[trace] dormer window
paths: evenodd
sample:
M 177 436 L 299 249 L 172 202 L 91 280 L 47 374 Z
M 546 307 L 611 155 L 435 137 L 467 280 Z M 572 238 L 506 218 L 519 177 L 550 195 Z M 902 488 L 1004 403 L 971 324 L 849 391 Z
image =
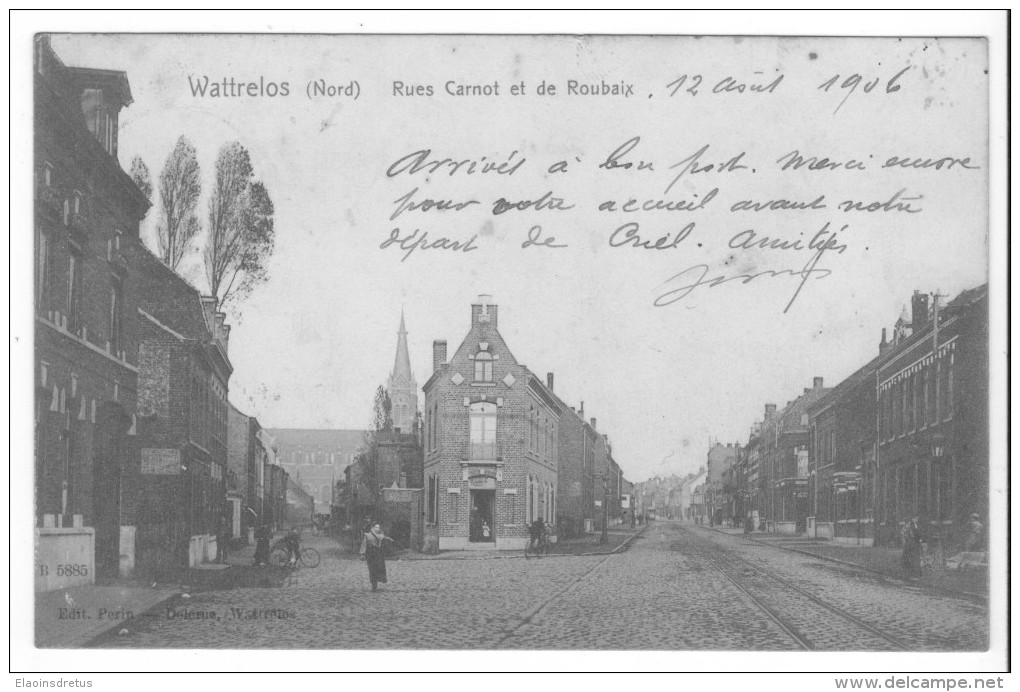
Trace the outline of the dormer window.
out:
M 475 367 L 474 382 L 492 382 L 493 374 L 492 366 L 493 364 L 493 356 L 487 351 L 479 351 L 475 356 L 474 361 Z
M 114 139 L 115 127 L 115 114 L 111 113 L 109 108 L 104 99 L 103 90 L 87 88 L 82 91 L 81 105 L 87 129 L 102 145 L 108 154 L 115 155 Z

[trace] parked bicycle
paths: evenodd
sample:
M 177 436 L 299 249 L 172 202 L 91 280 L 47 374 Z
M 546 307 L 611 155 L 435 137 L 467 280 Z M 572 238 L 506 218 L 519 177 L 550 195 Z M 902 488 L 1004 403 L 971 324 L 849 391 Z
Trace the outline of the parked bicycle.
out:
M 543 524 L 539 524 L 535 527 L 535 531 L 531 534 L 525 547 L 525 558 L 533 557 L 538 557 L 549 552 L 550 546 L 547 532 Z M 533 527 L 529 526 L 529 532 Z

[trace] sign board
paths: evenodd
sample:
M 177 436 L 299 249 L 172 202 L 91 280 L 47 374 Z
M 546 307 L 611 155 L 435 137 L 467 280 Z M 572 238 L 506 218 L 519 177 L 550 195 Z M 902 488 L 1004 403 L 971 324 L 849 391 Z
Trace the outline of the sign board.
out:
M 141 448 L 141 473 L 147 475 L 179 475 L 181 471 L 181 454 L 179 449 Z
M 622 509 L 626 509 L 630 508 L 630 494 L 622 494 L 621 497 L 620 504 Z
M 495 490 L 496 486 L 496 481 L 495 477 L 487 476 L 473 476 L 468 478 L 468 488 L 474 490 Z

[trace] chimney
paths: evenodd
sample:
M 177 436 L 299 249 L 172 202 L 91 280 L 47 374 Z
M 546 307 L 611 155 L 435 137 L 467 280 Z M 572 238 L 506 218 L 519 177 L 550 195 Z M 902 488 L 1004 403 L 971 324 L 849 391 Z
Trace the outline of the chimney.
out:
M 229 336 L 231 329 L 231 325 L 223 325 L 222 328 L 221 342 L 223 346 L 224 352 L 228 352 L 229 346 Z
M 579 414 L 583 421 L 584 417 L 584 403 L 583 399 L 580 403 L 579 412 Z
M 776 411 L 776 404 L 772 403 L 767 403 L 765 406 L 765 421 L 771 421 Z
M 593 416 L 590 420 L 591 427 L 594 429 L 597 429 L 597 419 Z
M 215 318 L 217 303 L 217 298 L 214 296 L 201 296 L 200 300 L 207 326 L 210 332 L 216 337 L 216 322 Z
M 447 355 L 447 342 L 444 340 L 435 340 L 433 343 L 433 363 L 434 373 L 440 370 L 442 365 L 446 363 Z
M 554 374 L 550 371 L 547 375 L 547 387 L 550 391 L 554 391 Z
M 883 353 L 887 349 L 889 344 L 887 338 L 887 329 L 883 326 L 881 340 L 879 346 L 879 354 Z
M 920 293 L 921 292 L 915 289 L 911 300 L 912 312 L 912 330 L 916 334 L 921 328 L 927 324 L 929 318 L 928 309 L 928 295 Z
M 823 377 L 817 376 L 813 378 L 813 389 L 823 389 Z
M 480 324 L 487 325 L 497 328 L 497 307 L 493 302 L 493 297 L 489 294 L 481 294 L 472 306 L 472 327 Z

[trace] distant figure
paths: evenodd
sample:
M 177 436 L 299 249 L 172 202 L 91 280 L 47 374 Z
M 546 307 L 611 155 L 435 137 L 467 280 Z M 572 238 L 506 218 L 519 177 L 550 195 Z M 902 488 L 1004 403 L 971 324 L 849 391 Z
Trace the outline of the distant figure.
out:
M 748 534 L 752 533 L 753 529 L 753 517 L 749 516 L 745 518 L 744 527 L 744 533 Z
M 483 521 L 482 526 L 482 536 L 484 540 L 488 541 L 491 535 L 491 530 L 487 522 Z
M 904 568 L 913 573 L 920 570 L 921 545 L 923 541 L 923 535 L 919 525 L 919 519 L 915 517 L 909 519 L 904 526 L 903 539 L 904 546 L 901 560 Z
M 268 564 L 270 543 L 272 532 L 268 524 L 263 523 L 255 530 L 256 546 L 254 561 L 255 566 L 263 566 Z
M 964 548 L 964 552 L 979 552 L 983 544 L 982 542 L 984 526 L 979 519 L 979 515 L 975 513 L 971 515 L 968 525 L 968 533 L 965 539 Z
M 360 552 L 365 556 L 367 564 L 372 591 L 378 591 L 378 583 L 387 583 L 384 542 L 392 540 L 383 533 L 379 522 L 373 522 L 369 531 L 364 534 Z
M 295 565 L 300 556 L 300 537 L 296 529 L 292 527 L 283 540 L 283 545 L 286 549 L 288 554 L 288 564 Z

